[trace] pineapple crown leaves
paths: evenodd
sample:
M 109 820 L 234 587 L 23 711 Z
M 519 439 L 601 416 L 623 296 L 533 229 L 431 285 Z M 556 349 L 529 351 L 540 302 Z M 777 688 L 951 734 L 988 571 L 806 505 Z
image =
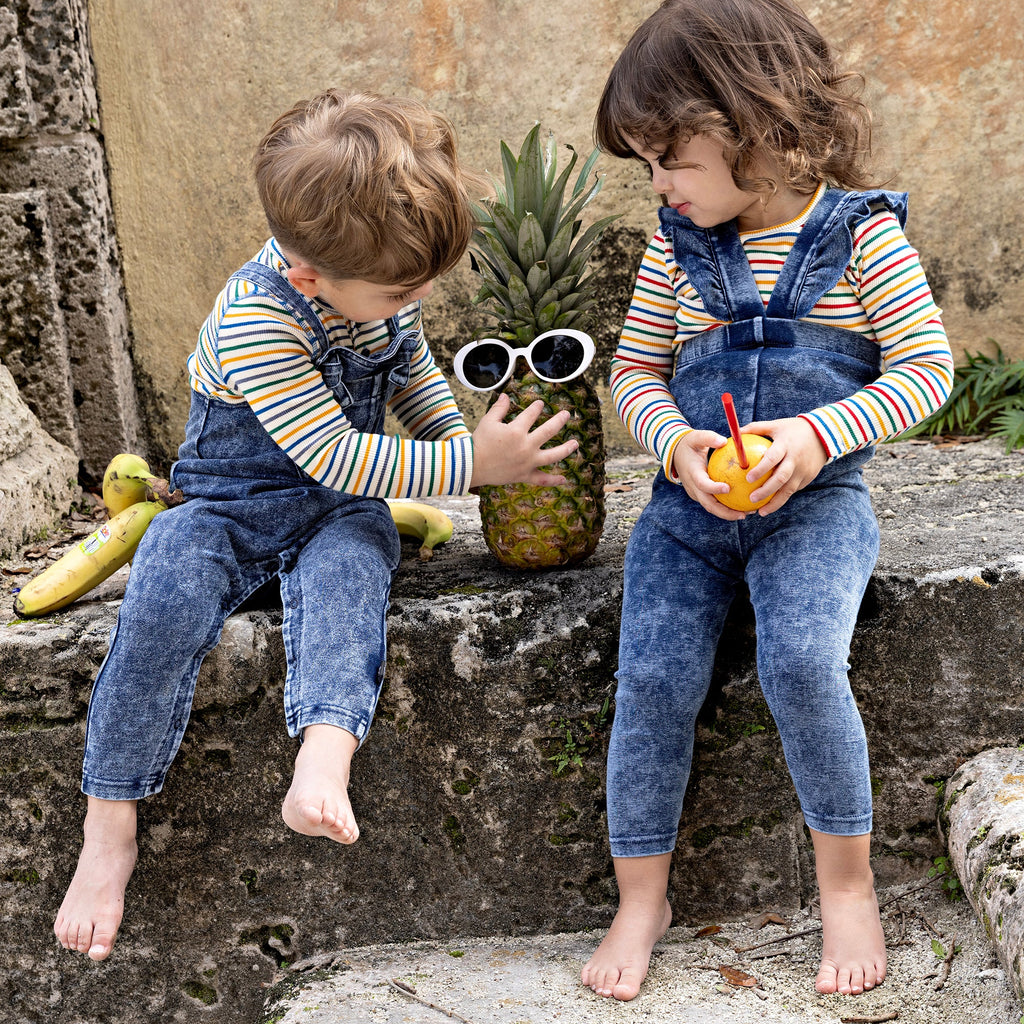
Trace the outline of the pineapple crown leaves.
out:
M 595 303 L 595 284 L 587 273 L 589 259 L 599 236 L 618 215 L 603 217 L 582 231 L 581 213 L 600 191 L 602 179 L 587 184 L 600 153 L 597 148 L 587 157 L 567 196 L 566 192 L 579 155 L 570 145 L 570 158 L 559 174 L 554 137 L 541 146 L 539 122 L 528 132 L 517 158 L 505 142 L 501 143 L 503 181 L 495 184 L 496 197 L 475 206 L 478 224 L 473 237 L 472 266 L 483 282 L 473 301 L 494 313 L 502 336 L 525 346 L 536 334 L 554 328 L 585 327 Z

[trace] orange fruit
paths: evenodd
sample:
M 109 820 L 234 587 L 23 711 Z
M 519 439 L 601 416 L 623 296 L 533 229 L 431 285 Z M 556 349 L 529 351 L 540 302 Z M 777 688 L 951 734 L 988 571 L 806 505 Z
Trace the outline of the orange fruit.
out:
M 708 474 L 713 480 L 729 484 L 730 492 L 715 495 L 718 501 L 730 508 L 741 511 L 752 511 L 771 501 L 771 496 L 755 503 L 750 500 L 750 493 L 759 487 L 769 474 L 763 476 L 754 483 L 746 481 L 746 475 L 752 467 L 757 465 L 772 443 L 771 439 L 755 434 L 742 434 L 743 444 L 749 466 L 745 469 L 740 466 L 734 440 L 730 437 L 724 446 L 712 452 L 708 465 Z

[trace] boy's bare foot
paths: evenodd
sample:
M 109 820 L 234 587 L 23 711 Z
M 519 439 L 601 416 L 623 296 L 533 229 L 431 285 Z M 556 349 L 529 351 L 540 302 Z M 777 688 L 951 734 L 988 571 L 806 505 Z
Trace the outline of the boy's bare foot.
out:
M 823 993 L 859 994 L 869 991 L 884 980 L 886 972 L 886 946 L 874 890 L 867 894 L 860 892 L 821 893 L 821 914 L 823 930 L 822 960 L 815 981 L 816 991 Z
M 659 905 L 652 906 L 647 903 L 622 902 L 607 934 L 581 973 L 581 982 L 603 997 L 626 1001 L 635 998 L 648 972 L 650 957 L 654 946 L 664 935 L 671 923 L 671 910 L 666 898 L 662 897 Z
M 54 923 L 54 931 L 63 948 L 84 953 L 97 962 L 109 956 L 123 915 L 125 889 L 136 863 L 136 801 L 100 801 L 90 797 L 84 828 L 84 842 L 75 873 Z
M 886 947 L 870 865 L 870 834 L 855 836 L 838 836 L 812 831 L 820 896 L 823 937 L 822 959 L 815 981 L 815 989 L 820 993 L 860 994 L 883 982 L 886 972 Z
M 359 833 L 347 792 L 351 759 L 358 746 L 356 736 L 343 729 L 323 723 L 306 727 L 296 760 L 292 783 L 282 806 L 282 818 L 292 830 L 304 835 L 323 836 L 339 843 L 352 844 L 358 839 Z

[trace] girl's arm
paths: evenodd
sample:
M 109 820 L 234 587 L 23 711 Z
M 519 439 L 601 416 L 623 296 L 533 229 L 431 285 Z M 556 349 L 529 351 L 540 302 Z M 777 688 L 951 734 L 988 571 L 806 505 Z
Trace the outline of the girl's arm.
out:
M 894 438 L 936 411 L 948 398 L 953 380 L 953 359 L 940 315 L 917 256 L 892 213 L 883 210 L 863 222 L 854 239 L 854 253 L 848 277 L 862 304 L 881 347 L 883 372 L 876 380 L 847 399 L 819 408 L 801 417 L 813 428 L 830 461 L 860 448 Z
M 673 467 L 673 455 L 681 439 L 692 430 L 668 389 L 668 383 L 674 371 L 675 356 L 677 299 L 666 269 L 664 240 L 659 231 L 650 242 L 640 266 L 628 315 L 611 363 L 610 393 L 617 414 L 638 444 L 660 462 L 670 479 L 677 480 Z

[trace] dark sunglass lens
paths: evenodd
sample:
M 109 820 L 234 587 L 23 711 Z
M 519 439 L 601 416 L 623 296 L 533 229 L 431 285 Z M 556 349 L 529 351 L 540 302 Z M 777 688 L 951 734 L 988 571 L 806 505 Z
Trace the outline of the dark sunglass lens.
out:
M 494 386 L 501 380 L 508 368 L 509 354 L 502 346 L 491 344 L 481 344 L 467 353 L 462 364 L 462 370 L 467 380 L 474 386 L 480 388 L 489 388 Z
M 533 349 L 531 355 L 534 366 L 541 375 L 552 380 L 561 380 L 572 376 L 581 366 L 584 356 L 584 348 L 581 342 L 573 336 L 558 334 L 542 339 Z

